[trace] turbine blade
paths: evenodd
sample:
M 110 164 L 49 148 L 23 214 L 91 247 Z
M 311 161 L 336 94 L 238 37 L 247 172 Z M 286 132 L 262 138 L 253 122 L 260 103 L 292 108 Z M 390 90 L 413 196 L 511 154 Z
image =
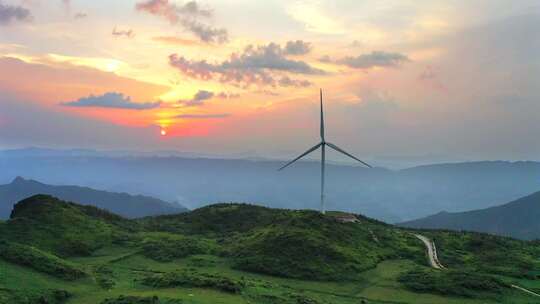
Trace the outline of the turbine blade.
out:
M 311 148 L 299 156 L 282 167 L 277 170 L 279 171 L 287 167 L 303 157 L 307 155 L 317 149 L 323 144 L 321 143 L 320 143 L 315 146 Z
M 361 163 L 370 168 L 372 168 L 372 166 L 361 160 L 352 155 L 335 145 L 327 142 L 326 145 L 327 145 L 333 149 L 347 156 L 356 160 Z
M 324 143 L 325 137 L 324 123 L 323 104 L 322 89 L 320 89 L 320 133 L 321 139 Z

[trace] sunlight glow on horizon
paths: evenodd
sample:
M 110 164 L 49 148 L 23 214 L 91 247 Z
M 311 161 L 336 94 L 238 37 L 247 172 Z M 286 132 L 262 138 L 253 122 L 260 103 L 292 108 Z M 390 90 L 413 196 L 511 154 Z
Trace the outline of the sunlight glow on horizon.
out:
M 269 141 L 295 149 L 303 147 L 317 118 L 318 88 L 323 88 L 331 132 L 360 150 L 374 154 L 392 150 L 407 154 L 424 153 L 416 148 L 428 145 L 431 154 L 465 153 L 465 148 L 449 147 L 440 138 L 450 138 L 466 147 L 476 146 L 473 154 L 490 148 L 489 153 L 496 154 L 497 138 L 491 134 L 489 126 L 508 133 L 517 132 L 529 136 L 526 130 L 535 129 L 537 121 L 526 115 L 536 112 L 537 88 L 532 72 L 538 70 L 536 37 L 532 30 L 540 19 L 530 8 L 536 2 L 528 0 L 510 5 L 502 1 L 450 2 L 439 0 L 423 3 L 412 1 L 286 1 L 260 2 L 213 0 L 203 4 L 212 13 L 193 17 L 204 26 L 195 28 L 178 21 L 186 16 L 165 15 L 136 9 L 136 4 L 146 0 L 106 1 L 72 1 L 69 12 L 62 3 L 46 5 L 39 1 L 3 0 L 7 4 L 27 9 L 33 17 L 0 25 L 0 110 L 4 113 L 3 128 L 20 123 L 21 131 L 30 128 L 23 123 L 30 112 L 40 113 L 39 118 L 53 122 L 60 120 L 82 121 L 81 133 L 90 134 L 97 125 L 117 132 L 116 139 L 98 145 L 120 145 L 128 141 L 150 142 L 160 137 L 168 138 L 155 144 L 168 148 L 216 149 L 276 149 Z M 520 147 L 526 141 L 509 138 L 503 155 L 536 150 Z M 33 131 L 21 132 L 14 142 L 30 141 Z M 85 135 L 74 136 L 64 145 L 84 143 Z M 407 145 L 404 138 L 414 138 L 414 148 Z

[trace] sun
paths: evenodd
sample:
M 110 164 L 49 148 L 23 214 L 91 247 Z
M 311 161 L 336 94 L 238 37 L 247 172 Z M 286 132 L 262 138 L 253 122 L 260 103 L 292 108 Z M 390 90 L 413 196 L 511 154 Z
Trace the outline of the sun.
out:
M 166 136 L 167 135 L 167 131 L 165 129 L 161 129 L 160 133 L 162 137 L 163 136 Z

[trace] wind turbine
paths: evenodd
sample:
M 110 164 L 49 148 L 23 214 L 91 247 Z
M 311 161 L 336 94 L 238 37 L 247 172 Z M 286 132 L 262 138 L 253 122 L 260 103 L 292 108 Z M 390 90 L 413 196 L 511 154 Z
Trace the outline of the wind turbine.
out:
M 321 148 L 321 186 L 320 193 L 321 213 L 325 215 L 325 206 L 324 201 L 325 197 L 324 193 L 325 185 L 325 150 L 326 146 L 351 158 L 357 161 L 370 168 L 372 168 L 370 165 L 347 152 L 335 145 L 325 140 L 324 117 L 323 111 L 323 107 L 322 88 L 320 91 L 320 132 L 321 142 L 311 148 L 279 169 L 277 170 L 279 171 L 284 169 L 303 157 L 320 148 Z

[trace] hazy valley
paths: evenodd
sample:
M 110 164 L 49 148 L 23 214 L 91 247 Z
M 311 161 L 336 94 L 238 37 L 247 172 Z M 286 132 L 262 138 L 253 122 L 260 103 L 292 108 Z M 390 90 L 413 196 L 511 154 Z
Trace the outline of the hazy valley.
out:
M 180 204 L 191 209 L 218 202 L 246 202 L 279 208 L 302 209 L 318 209 L 319 199 L 317 193 L 312 190 L 319 184 L 319 164 L 315 162 L 301 162 L 285 171 L 276 171 L 284 162 L 272 161 L 170 157 L 112 156 L 95 155 L 99 152 L 83 154 L 79 151 L 57 151 L 52 154 L 17 152 L 0 156 L 0 182 L 9 183 L 18 176 L 52 185 L 76 185 L 114 192 L 125 192 L 135 195 L 145 195 Z M 444 211 L 451 212 L 466 211 L 500 205 L 540 190 L 540 162 L 510 162 L 496 161 L 430 165 L 395 171 L 382 168 L 368 169 L 360 167 L 328 164 L 327 169 L 327 202 L 329 209 L 355 212 L 392 223 L 415 219 Z

